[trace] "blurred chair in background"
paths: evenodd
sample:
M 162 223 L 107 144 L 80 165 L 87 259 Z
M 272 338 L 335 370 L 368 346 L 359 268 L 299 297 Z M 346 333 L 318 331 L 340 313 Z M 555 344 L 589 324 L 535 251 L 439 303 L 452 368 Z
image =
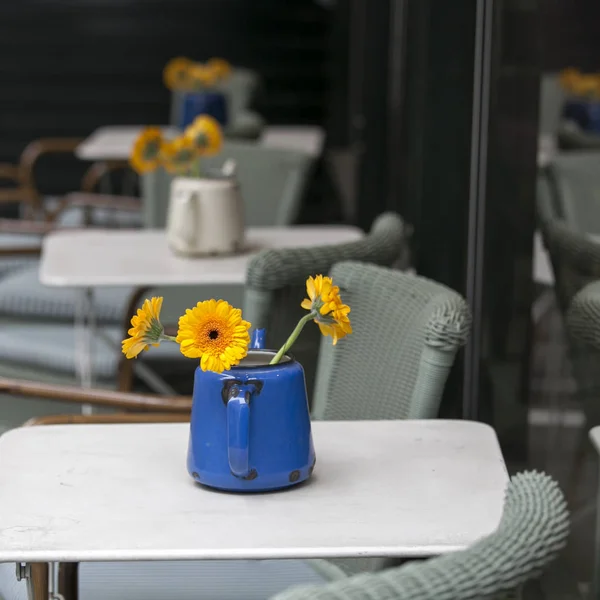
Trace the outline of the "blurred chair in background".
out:
M 600 423 L 600 405 L 597 400 L 600 390 L 600 371 L 597 364 L 597 356 L 573 329 L 573 321 L 568 315 L 577 294 L 587 285 L 600 278 L 600 244 L 587 235 L 574 230 L 561 220 L 542 218 L 540 224 L 543 239 L 550 256 L 555 280 L 554 288 L 558 307 L 566 328 L 568 357 L 576 386 L 576 399 L 584 414 L 588 427 Z M 571 500 L 576 492 L 576 487 L 588 448 L 586 436 L 581 434 L 575 458 L 575 465 L 571 472 L 571 481 L 568 492 Z
M 564 220 L 567 225 L 576 231 L 589 234 L 600 234 L 600 152 L 570 152 L 557 154 L 550 162 L 543 177 L 546 177 L 546 187 L 537 191 L 544 196 L 538 202 L 542 201 L 548 216 L 553 216 Z
M 244 201 L 246 224 L 252 226 L 288 225 L 294 223 L 300 210 L 302 198 L 316 158 L 308 153 L 298 151 L 264 147 L 252 142 L 235 142 L 226 140 L 219 155 L 202 158 L 202 168 L 209 170 L 220 170 L 228 159 L 236 161 L 236 174 Z M 172 175 L 162 168 L 146 174 L 141 177 L 145 226 L 155 228 L 165 226 Z
M 574 296 L 569 309 L 567 321 L 570 338 L 582 346 L 582 353 L 587 359 L 587 376 L 584 382 L 585 386 L 585 391 L 590 400 L 597 403 L 600 396 L 600 376 L 596 375 L 600 361 L 600 270 L 597 279 L 583 288 Z M 595 502 L 582 508 L 596 509 L 597 520 L 594 556 L 593 586 L 592 597 L 597 597 L 600 590 L 600 522 L 597 517 L 600 513 L 600 491 L 598 489 Z M 587 423 L 587 428 L 594 427 L 590 433 L 590 437 L 598 453 L 600 454 L 598 421 Z M 578 476 L 581 469 L 581 464 L 578 469 Z

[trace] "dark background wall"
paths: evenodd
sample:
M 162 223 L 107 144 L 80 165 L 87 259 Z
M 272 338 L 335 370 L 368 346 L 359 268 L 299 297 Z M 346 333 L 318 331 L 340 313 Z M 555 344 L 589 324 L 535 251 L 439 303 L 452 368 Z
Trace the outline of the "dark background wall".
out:
M 0 160 L 15 160 L 28 141 L 45 136 L 85 136 L 101 125 L 166 123 L 169 95 L 162 82 L 162 68 L 170 58 L 181 55 L 200 60 L 220 55 L 235 64 L 258 69 L 264 77 L 264 89 L 256 107 L 270 122 L 319 123 L 323 121 L 327 104 L 329 37 L 332 12 L 309 0 L 263 0 L 250 2 L 243 0 L 20 0 L 0 2 Z
M 572 66 L 587 70 L 600 70 L 600 3 L 596 0 L 545 0 L 539 3 L 540 17 L 540 29 L 542 44 L 542 71 L 553 71 Z

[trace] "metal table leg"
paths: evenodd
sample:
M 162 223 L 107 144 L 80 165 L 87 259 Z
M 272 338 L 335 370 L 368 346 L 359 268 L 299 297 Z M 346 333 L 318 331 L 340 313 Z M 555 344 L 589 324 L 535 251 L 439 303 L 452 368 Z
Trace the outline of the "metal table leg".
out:
M 85 388 L 89 388 L 93 387 L 93 363 L 92 361 L 93 343 L 95 335 L 95 319 L 93 303 L 93 290 L 90 288 L 83 288 L 80 292 L 76 308 L 75 323 L 76 347 L 76 366 L 81 386 Z M 82 405 L 82 414 L 92 414 L 92 405 Z
M 27 595 L 28 600 L 53 600 L 50 595 L 49 588 L 49 569 L 47 564 L 43 563 L 16 563 L 16 577 L 18 581 L 26 579 Z
M 93 299 L 93 288 L 83 288 L 80 292 L 76 308 L 75 321 L 76 349 L 76 367 L 81 386 L 85 388 L 92 388 L 94 384 L 93 361 L 93 346 L 95 338 L 100 338 L 119 354 L 121 350 L 116 343 L 103 332 L 96 327 L 96 322 Z M 134 362 L 135 373 L 155 392 L 166 395 L 177 395 L 177 392 L 140 360 Z M 82 407 L 82 414 L 88 415 L 93 413 L 93 407 L 85 403 Z
M 58 585 L 61 593 L 65 600 L 78 600 L 79 583 L 78 579 L 79 567 L 79 563 L 60 563 L 58 570 Z
M 26 580 L 27 596 L 28 600 L 78 600 L 78 563 L 58 563 L 40 563 L 16 563 L 16 576 L 18 581 Z

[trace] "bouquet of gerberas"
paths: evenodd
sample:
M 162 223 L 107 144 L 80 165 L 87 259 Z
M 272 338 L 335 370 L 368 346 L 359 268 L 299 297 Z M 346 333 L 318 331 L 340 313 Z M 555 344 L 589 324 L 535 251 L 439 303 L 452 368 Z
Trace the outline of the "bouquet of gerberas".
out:
M 157 346 L 163 341 L 179 343 L 181 353 L 186 357 L 199 359 L 201 369 L 220 373 L 238 364 L 247 355 L 250 342 L 249 330 L 252 324 L 242 319 L 242 310 L 232 307 L 227 301 L 213 299 L 200 302 L 193 308 L 187 310 L 179 319 L 177 336 L 167 335 L 160 321 L 160 313 L 163 301 L 162 296 L 146 300 L 131 321 L 130 336 L 122 342 L 122 349 L 127 358 L 134 358 L 151 346 Z M 307 323 L 313 320 L 319 327 L 322 334 L 331 336 L 335 345 L 338 340 L 353 332 L 349 317 L 350 307 L 342 303 L 339 287 L 334 285 L 330 277 L 319 275 L 307 278 L 306 287 L 308 296 L 300 305 L 309 312 L 300 320 L 287 340 L 271 360 L 270 364 L 277 364 L 290 349 Z
M 574 96 L 587 99 L 594 100 L 600 99 L 600 73 L 583 73 L 578 70 L 573 68 L 563 70 L 560 74 L 559 80 L 562 87 L 567 91 Z
M 222 147 L 223 135 L 219 123 L 212 117 L 208 115 L 200 115 L 185 130 L 182 135 L 169 140 L 165 139 L 159 127 L 147 127 L 140 133 L 133 146 L 130 157 L 130 163 L 133 169 L 140 174 L 149 172 L 161 167 L 174 174 L 200 177 L 200 157 L 217 154 Z
M 209 89 L 228 78 L 232 71 L 231 65 L 225 60 L 221 58 L 212 58 L 205 63 L 196 62 L 184 57 L 178 57 L 171 60 L 165 67 L 163 73 L 163 77 L 166 87 L 173 91 L 197 92 Z

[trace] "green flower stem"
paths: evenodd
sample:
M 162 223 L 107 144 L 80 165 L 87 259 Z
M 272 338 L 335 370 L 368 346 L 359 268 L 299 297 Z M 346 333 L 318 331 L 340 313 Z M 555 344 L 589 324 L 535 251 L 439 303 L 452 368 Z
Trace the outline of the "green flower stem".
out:
M 176 337 L 167 335 L 165 334 L 161 334 L 160 338 L 161 340 L 165 340 L 177 343 L 176 341 Z
M 271 361 L 270 364 L 278 364 L 284 354 L 290 349 L 297 339 L 305 325 L 310 321 L 315 319 L 316 314 L 313 310 L 300 320 L 290 336 Z
M 200 162 L 199 158 L 195 158 L 191 165 L 190 169 L 189 169 L 188 173 L 190 177 L 200 178 L 201 176 L 201 171 Z

